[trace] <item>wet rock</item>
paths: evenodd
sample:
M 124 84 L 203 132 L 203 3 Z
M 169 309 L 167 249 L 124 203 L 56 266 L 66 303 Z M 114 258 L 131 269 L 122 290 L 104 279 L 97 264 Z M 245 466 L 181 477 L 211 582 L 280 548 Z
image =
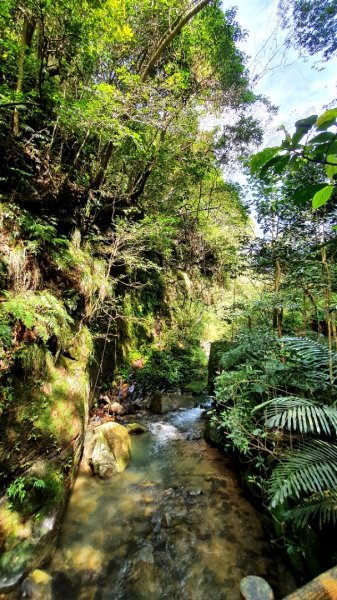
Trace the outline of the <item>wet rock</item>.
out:
M 89 448 L 87 448 L 85 453 L 86 459 L 90 465 L 93 473 L 103 479 L 107 479 L 115 473 L 121 472 L 126 468 L 131 456 L 131 441 L 127 429 L 123 426 L 114 422 L 110 422 L 99 426 L 95 429 L 89 443 Z
M 51 576 L 45 571 L 39 569 L 35 569 L 25 581 L 22 587 L 23 595 L 25 597 L 27 597 L 32 600 L 44 600 L 47 598 L 51 598 L 52 591 L 51 586 Z
M 188 492 L 189 496 L 199 496 L 203 494 L 203 492 L 200 488 L 196 488 L 196 489 L 191 490 Z
M 197 401 L 195 397 L 189 395 L 185 395 L 177 393 L 172 393 L 162 394 L 158 393 L 153 396 L 150 403 L 149 410 L 155 413 L 162 414 L 173 411 L 177 410 L 180 408 L 191 408 L 197 406 Z
M 243 578 L 240 584 L 240 588 L 241 596 L 244 600 L 274 600 L 274 595 L 272 590 L 268 583 L 263 578 L 256 576 L 248 576 Z
M 147 543 L 138 550 L 132 557 L 132 568 L 131 572 L 128 576 L 132 591 L 128 597 L 135 597 L 146 600 L 155 599 L 162 597 L 162 588 L 159 582 L 158 570 L 155 564 L 152 544 Z
M 213 477 L 207 477 L 206 480 L 207 481 L 211 483 L 211 492 L 216 492 L 225 487 L 226 487 L 226 479 L 222 478 L 215 477 L 211 476 Z
M 187 515 L 187 511 L 185 507 L 181 507 L 176 509 L 168 510 L 164 512 L 161 523 L 163 527 L 167 528 L 171 528 L 186 522 Z
M 201 432 L 197 432 L 193 433 L 188 433 L 186 437 L 187 440 L 192 441 L 196 441 L 201 440 L 203 436 L 202 436 Z
M 72 548 L 66 551 L 66 564 L 77 573 L 86 571 L 97 574 L 100 573 L 104 564 L 104 556 L 102 552 L 89 545 L 85 545 L 75 544 Z
M 130 435 L 138 434 L 142 434 L 147 432 L 147 431 L 146 427 L 138 423 L 130 423 L 126 425 L 126 428 Z
M 110 414 L 116 415 L 120 416 L 125 414 L 126 413 L 126 409 L 123 405 L 116 401 L 114 401 L 109 405 L 109 409 L 108 409 Z
M 135 563 L 139 562 L 150 563 L 154 563 L 153 549 L 151 544 L 147 544 L 147 545 L 142 547 L 139 551 L 133 558 L 133 559 Z

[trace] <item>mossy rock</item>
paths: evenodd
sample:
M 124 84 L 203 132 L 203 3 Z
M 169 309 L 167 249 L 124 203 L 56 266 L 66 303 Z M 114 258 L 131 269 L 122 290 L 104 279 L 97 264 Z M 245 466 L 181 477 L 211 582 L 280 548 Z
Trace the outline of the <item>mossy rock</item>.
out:
M 71 341 L 71 359 L 64 356 L 55 364 L 50 354 L 46 355 L 46 370 L 42 381 L 25 380 L 15 382 L 15 405 L 3 416 L 5 433 L 0 444 L 0 455 L 10 453 L 10 466 L 7 489 L 21 478 L 25 486 L 25 496 L 22 502 L 12 497 L 10 509 L 8 495 L 0 499 L 0 541 L 2 553 L 0 560 L 0 593 L 15 590 L 24 577 L 47 561 L 54 552 L 55 539 L 67 498 L 75 477 L 81 454 L 85 427 L 89 410 L 89 379 L 87 367 L 91 350 L 91 336 L 84 326 Z
M 53 553 L 57 528 L 59 522 L 60 514 L 55 512 L 45 516 L 39 523 L 38 522 L 35 526 L 30 537 L 20 541 L 9 551 L 3 553 L 0 559 L 0 595 L 11 591 L 17 588 L 26 575 L 38 565 L 44 563 L 50 558 Z
M 129 434 L 132 435 L 142 434 L 147 432 L 147 431 L 146 427 L 138 423 L 130 423 L 126 425 L 126 428 Z
M 197 406 L 197 400 L 195 396 L 188 395 L 184 395 L 179 393 L 155 393 L 151 399 L 150 406 L 150 411 L 158 414 L 162 414 L 180 409 L 181 408 L 192 408 Z
M 93 473 L 103 479 L 110 478 L 113 474 L 122 472 L 126 467 L 129 462 L 131 455 L 131 442 L 127 428 L 115 422 L 110 422 L 102 424 L 96 428 L 90 441 L 90 447 L 86 454 Z
M 213 425 L 209 418 L 208 420 L 207 418 L 204 433 L 204 437 L 205 439 L 208 443 L 217 445 L 221 443 L 221 435 L 217 428 Z
M 25 581 L 22 587 L 25 597 L 31 598 L 35 600 L 44 600 L 52 597 L 52 593 L 51 576 L 45 571 L 39 569 L 35 569 Z

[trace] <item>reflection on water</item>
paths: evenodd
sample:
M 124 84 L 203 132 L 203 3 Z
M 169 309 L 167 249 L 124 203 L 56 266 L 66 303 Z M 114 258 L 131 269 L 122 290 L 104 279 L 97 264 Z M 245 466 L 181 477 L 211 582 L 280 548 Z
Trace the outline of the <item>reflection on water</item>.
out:
M 147 434 L 132 437 L 132 463 L 126 471 L 107 481 L 100 481 L 86 475 L 79 475 L 70 499 L 56 554 L 49 568 L 52 578 L 52 598 L 56 600 L 205 600 L 239 600 L 239 582 L 242 577 L 249 574 L 257 574 L 273 580 L 274 563 L 262 531 L 260 520 L 252 506 L 243 498 L 234 472 L 216 450 L 208 447 L 202 439 L 203 422 L 199 408 L 172 413 L 164 417 L 146 417 L 143 421 L 148 428 Z

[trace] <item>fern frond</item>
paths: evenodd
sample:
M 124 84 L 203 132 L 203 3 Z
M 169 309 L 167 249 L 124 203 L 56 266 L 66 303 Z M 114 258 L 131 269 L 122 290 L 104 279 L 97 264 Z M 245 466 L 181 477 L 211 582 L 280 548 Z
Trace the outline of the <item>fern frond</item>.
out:
M 309 521 L 314 520 L 318 521 L 319 526 L 322 530 L 322 527 L 328 524 L 336 525 L 337 521 L 337 494 L 336 490 L 331 492 L 326 492 L 322 495 L 320 494 L 316 494 L 305 500 L 303 504 L 291 510 L 287 511 L 287 515 L 292 521 L 296 527 L 303 528 L 307 525 Z
M 303 434 L 313 433 L 318 435 L 322 433 L 329 436 L 337 433 L 337 412 L 336 408 L 324 405 L 317 404 L 310 400 L 295 396 L 288 396 L 284 397 L 278 397 L 261 405 L 260 408 L 266 407 L 266 426 L 269 428 L 285 428 L 291 432 L 299 432 Z
M 283 460 L 274 470 L 271 476 L 269 484 L 269 490 L 272 507 L 284 502 L 285 498 L 292 497 L 303 498 L 303 496 L 315 493 L 322 494 L 328 490 L 337 491 L 337 445 L 321 440 L 313 440 L 292 451 L 285 453 Z
M 306 367 L 325 374 L 327 377 L 329 374 L 329 360 L 332 359 L 333 369 L 333 376 L 335 380 L 337 377 L 337 352 L 328 349 L 326 345 L 306 337 L 301 338 L 297 337 L 284 337 L 282 340 L 288 350 L 295 354 Z

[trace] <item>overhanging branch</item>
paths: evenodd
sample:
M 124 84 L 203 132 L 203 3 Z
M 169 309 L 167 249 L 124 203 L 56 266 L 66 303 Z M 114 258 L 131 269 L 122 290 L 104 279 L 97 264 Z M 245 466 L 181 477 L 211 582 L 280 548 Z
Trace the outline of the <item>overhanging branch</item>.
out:
M 151 56 L 144 70 L 141 75 L 141 82 L 145 82 L 154 66 L 163 53 L 166 48 L 171 42 L 180 32 L 189 21 L 206 6 L 212 2 L 212 0 L 199 0 L 182 15 L 176 19 L 173 25 L 160 40 L 159 44 Z

